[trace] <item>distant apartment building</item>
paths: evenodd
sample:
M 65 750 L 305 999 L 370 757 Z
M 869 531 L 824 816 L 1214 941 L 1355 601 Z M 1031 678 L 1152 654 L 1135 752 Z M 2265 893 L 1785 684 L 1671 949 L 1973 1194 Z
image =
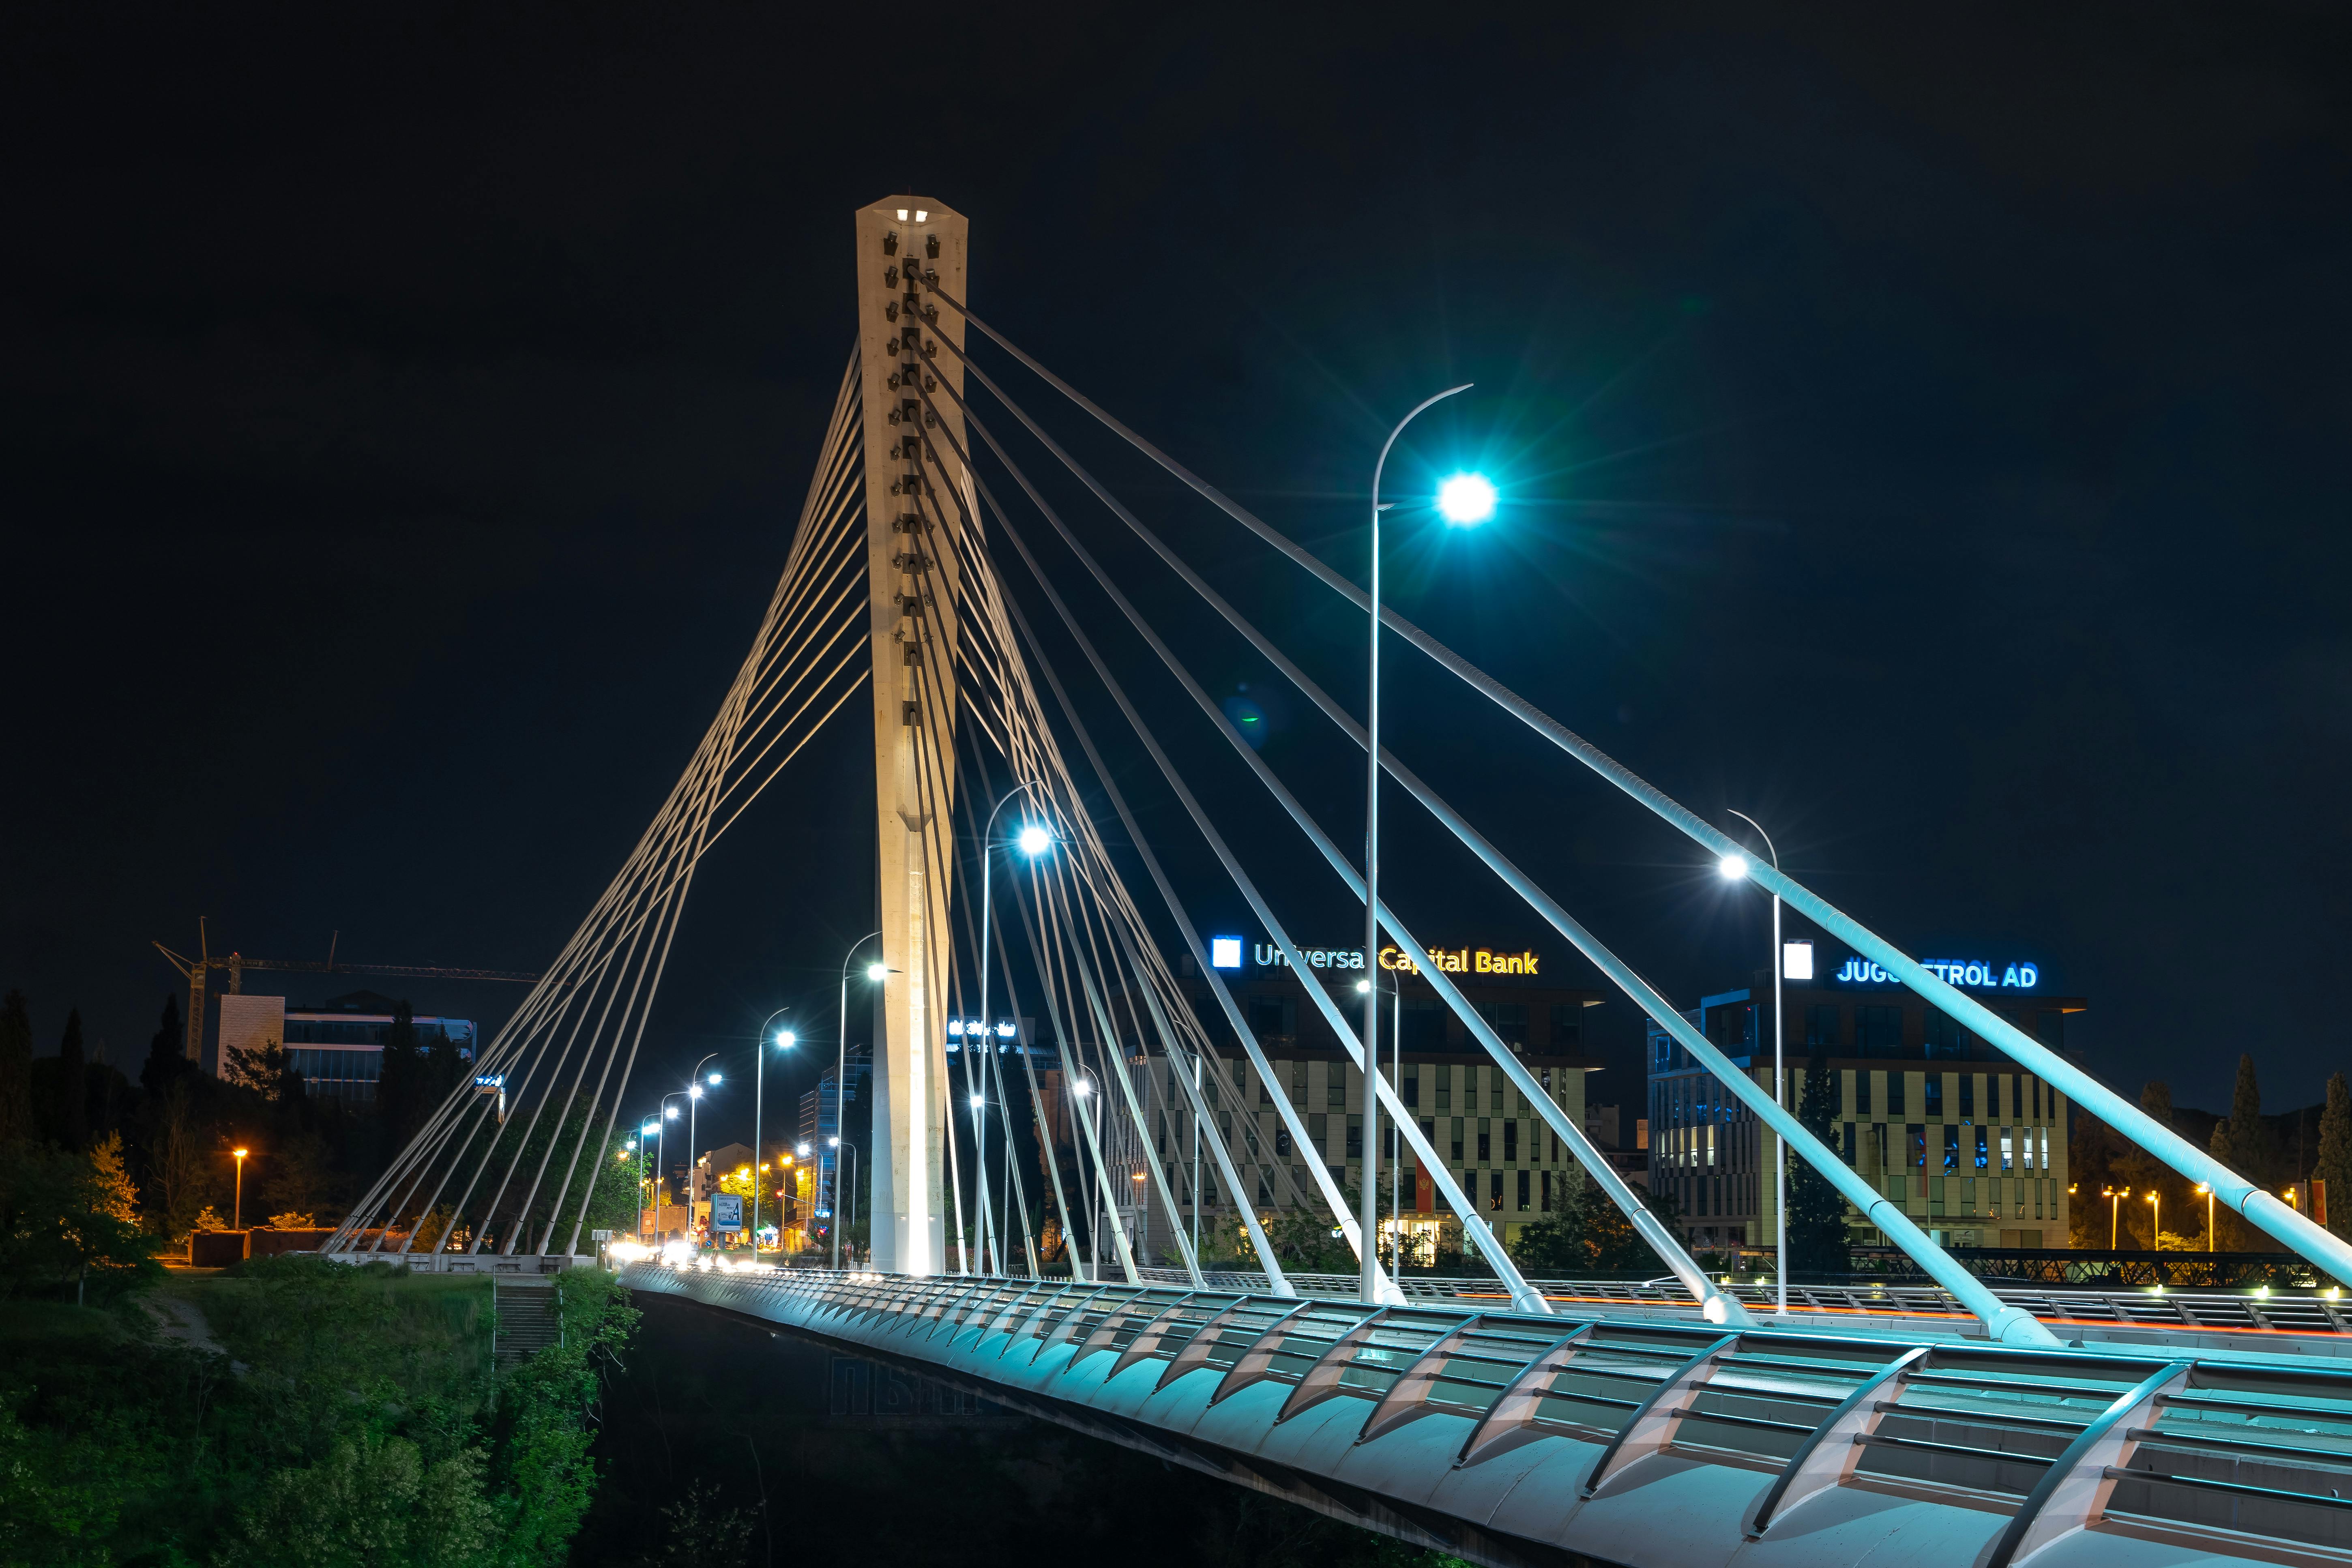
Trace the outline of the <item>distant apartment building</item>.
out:
M 233 1048 L 257 1049 L 273 1044 L 284 1047 L 291 1067 L 303 1077 L 308 1095 L 353 1105 L 373 1103 L 380 1079 L 383 1051 L 390 1037 L 396 1001 L 371 991 L 359 991 L 292 1010 L 282 996 L 232 994 L 220 997 L 218 1071 L 228 1071 Z M 471 1059 L 477 1047 L 477 1026 L 473 1020 L 430 1015 L 413 1017 L 419 1046 L 436 1047 L 454 1043 L 463 1058 Z

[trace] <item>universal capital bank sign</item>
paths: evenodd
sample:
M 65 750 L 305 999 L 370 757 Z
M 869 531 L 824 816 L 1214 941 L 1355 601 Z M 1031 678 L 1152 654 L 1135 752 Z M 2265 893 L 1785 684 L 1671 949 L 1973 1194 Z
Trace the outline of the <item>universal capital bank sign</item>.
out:
M 1446 973 L 1533 976 L 1538 973 L 1540 955 L 1531 951 L 1503 952 L 1482 947 L 1433 948 L 1416 956 L 1392 945 L 1379 949 L 1376 961 L 1381 970 L 1417 974 L 1424 966 Z M 1298 954 L 1308 967 L 1319 969 L 1363 970 L 1363 950 L 1351 948 L 1307 948 Z M 1242 942 L 1239 938 L 1218 938 L 1211 942 L 1213 967 L 1241 969 Z M 1289 960 L 1276 943 L 1255 942 L 1249 952 L 1255 969 L 1288 968 Z

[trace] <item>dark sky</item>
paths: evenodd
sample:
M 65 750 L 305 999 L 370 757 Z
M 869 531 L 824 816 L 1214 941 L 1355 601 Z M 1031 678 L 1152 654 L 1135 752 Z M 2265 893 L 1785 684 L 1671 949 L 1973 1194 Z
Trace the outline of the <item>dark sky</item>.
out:
M 1932 18 L 1854 7 L 1439 8 L 1406 27 L 1370 15 L 1036 13 L 961 23 L 870 8 L 834 33 L 797 8 L 15 7 L 0 47 L 6 196 L 0 327 L 8 746 L 0 792 L 0 982 L 27 990 L 45 1051 L 72 1005 L 132 1071 L 173 977 L 148 942 L 315 955 L 511 969 L 543 965 L 613 871 L 708 722 L 777 574 L 853 327 L 852 210 L 910 185 L 971 215 L 974 308 L 1163 444 L 1352 574 L 1370 462 L 1391 419 L 1454 379 L 1479 387 L 1420 426 L 1400 481 L 1483 465 L 1507 498 L 1494 526 L 1449 539 L 1399 513 L 1391 587 L 1403 610 L 1703 813 L 1761 816 L 1791 870 L 1916 952 L 2032 958 L 2092 1005 L 2075 1037 L 2098 1072 L 2220 1107 L 2239 1051 L 2256 1054 L 2273 1107 L 2307 1101 L 2345 1058 L 2336 1011 L 2352 886 L 2352 649 L 2344 622 L 2352 215 L 2346 99 L 2352 22 L 2327 5 L 1973 7 Z M 1399 749 L 1678 1000 L 1740 982 L 1764 952 L 1759 905 L 1721 890 L 1691 846 L 1402 653 L 1387 712 Z M 844 724 L 707 864 L 655 1022 L 658 1061 L 731 1044 L 777 1005 L 830 1033 L 834 972 L 872 907 L 866 740 Z M 1017 381 L 1133 503 L 1353 703 L 1360 626 L 1323 590 Z M 1097 622 L 1309 940 L 1345 941 L 1355 917 L 1114 628 Z M 1565 949 L 1397 805 L 1391 875 L 1430 935 Z M 1082 522 L 1221 692 L 1266 676 L 1088 512 Z M 1297 702 L 1267 752 L 1345 839 L 1358 832 L 1352 762 Z M 514 992 L 408 984 L 420 1008 L 500 1017 Z M 1635 1015 L 1619 1002 L 1601 1026 L 1626 1099 Z M 1160 794 L 1134 773 L 1151 834 L 1198 863 Z M 1197 875 L 1186 888 L 1213 924 L 1235 906 Z

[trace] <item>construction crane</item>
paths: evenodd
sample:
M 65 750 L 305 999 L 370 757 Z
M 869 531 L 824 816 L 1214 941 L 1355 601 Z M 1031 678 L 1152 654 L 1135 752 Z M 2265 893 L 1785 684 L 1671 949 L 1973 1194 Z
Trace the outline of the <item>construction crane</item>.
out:
M 322 961 L 248 958 L 236 952 L 222 957 L 210 956 L 205 919 L 199 917 L 200 952 L 196 957 L 187 957 L 156 942 L 152 944 L 188 982 L 190 997 L 185 1053 L 189 1061 L 201 1063 L 208 970 L 220 969 L 229 973 L 228 994 L 241 994 L 244 971 L 249 969 L 320 973 L 350 973 L 535 984 L 542 977 L 536 973 L 432 966 L 340 963 L 335 958 L 339 930 L 331 941 L 329 958 Z

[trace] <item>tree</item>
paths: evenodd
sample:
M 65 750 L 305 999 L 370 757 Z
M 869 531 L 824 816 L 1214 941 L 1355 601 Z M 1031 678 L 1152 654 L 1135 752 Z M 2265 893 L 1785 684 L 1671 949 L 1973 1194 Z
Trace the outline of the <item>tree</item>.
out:
M 32 1034 L 27 1000 L 21 990 L 11 988 L 0 1002 L 0 1151 L 32 1136 L 31 1077 Z
M 208 1145 L 199 1123 L 192 1087 L 184 1078 L 171 1084 L 164 1096 L 149 1144 L 149 1171 L 163 1234 L 176 1241 L 194 1227 L 198 1210 L 205 1205 L 207 1188 L 212 1184 Z
M 78 1007 L 69 1009 L 58 1053 L 58 1113 L 55 1123 L 61 1145 L 69 1151 L 79 1151 L 88 1142 L 88 1074 L 80 1016 Z
M 2140 1200 L 2152 1189 L 2163 1195 L 2162 1212 L 2180 1222 L 2191 1208 L 2189 1185 L 2164 1163 L 2137 1145 L 2120 1140 L 2111 1165 L 2116 1176 L 2134 1192 L 2134 1201 L 2126 1205 L 2121 1224 L 2126 1247 L 2138 1244 L 2137 1226 L 2144 1222 L 2151 1226 L 2145 1245 L 2156 1250 L 2159 1239 L 2153 1231 L 2158 1208 Z M 2158 1079 L 2145 1084 L 2140 1096 L 2141 1110 L 2167 1130 L 2174 1127 L 2174 1109 L 2168 1083 Z M 2197 1208 L 2198 1220 L 2201 1223 L 2203 1210 Z
M 382 1056 L 377 1093 L 377 1104 L 394 1144 L 404 1143 L 423 1119 L 429 1102 L 425 1056 L 419 1044 L 411 1004 L 404 999 L 395 1004 Z
M 305 1131 L 282 1134 L 269 1164 L 269 1173 L 263 1187 L 267 1202 L 289 1211 L 312 1215 L 327 1207 L 331 1195 L 332 1175 L 330 1147 L 318 1132 Z
M 1790 1181 L 1787 1215 L 1789 1267 L 1791 1274 L 1841 1274 L 1850 1270 L 1852 1264 L 1843 1199 L 1828 1177 L 1804 1160 L 1794 1161 Z M 1830 1067 L 1826 1046 L 1817 1045 L 1809 1059 L 1799 1103 L 1799 1121 L 1825 1145 L 1832 1142 L 1840 1103 L 1838 1075 Z
M 5 1156 L 10 1164 L 4 1180 L 10 1197 L 5 1226 L 0 1228 L 0 1294 L 58 1290 L 70 1284 L 79 1301 L 92 1282 L 108 1294 L 161 1274 L 130 1205 L 136 1198 L 121 1171 L 119 1140 L 113 1140 L 106 1163 L 51 1147 L 19 1143 Z
M 1626 1215 L 1595 1181 L 1581 1182 L 1564 1205 L 1539 1222 L 1524 1226 L 1508 1249 L 1514 1261 L 1531 1278 L 1566 1278 L 1630 1274 L 1654 1277 L 1665 1267 Z M 1644 1205 L 1673 1232 L 1680 1218 L 1670 1194 L 1658 1194 Z
M 138 1222 L 138 1190 L 128 1173 L 121 1132 L 110 1131 L 90 1152 L 97 1206 L 116 1221 L 135 1226 Z
M 2210 1151 L 2239 1175 L 2258 1185 L 2268 1185 L 2276 1159 L 2274 1139 L 2261 1112 L 2261 1095 L 2252 1055 L 2241 1055 L 2230 1117 L 2216 1124 Z M 2219 1215 L 2219 1241 L 2226 1250 L 2247 1250 L 2261 1245 L 2257 1232 L 2241 1217 L 2225 1212 Z
M 173 1083 L 185 1078 L 196 1068 L 186 1058 L 184 1052 L 186 1032 L 176 994 L 166 994 L 158 1032 L 152 1037 L 149 1054 L 140 1074 L 142 1087 L 153 1094 L 166 1093 Z
M 298 1103 L 308 1097 L 304 1079 L 279 1041 L 265 1036 L 257 1047 L 228 1047 L 226 1077 L 231 1081 L 252 1089 L 271 1104 Z
M 2321 1118 L 2314 1178 L 2326 1185 L 2328 1228 L 2339 1237 L 2352 1237 L 2352 1088 L 2348 1088 L 2343 1072 L 2332 1075 L 2326 1086 L 2326 1108 Z

